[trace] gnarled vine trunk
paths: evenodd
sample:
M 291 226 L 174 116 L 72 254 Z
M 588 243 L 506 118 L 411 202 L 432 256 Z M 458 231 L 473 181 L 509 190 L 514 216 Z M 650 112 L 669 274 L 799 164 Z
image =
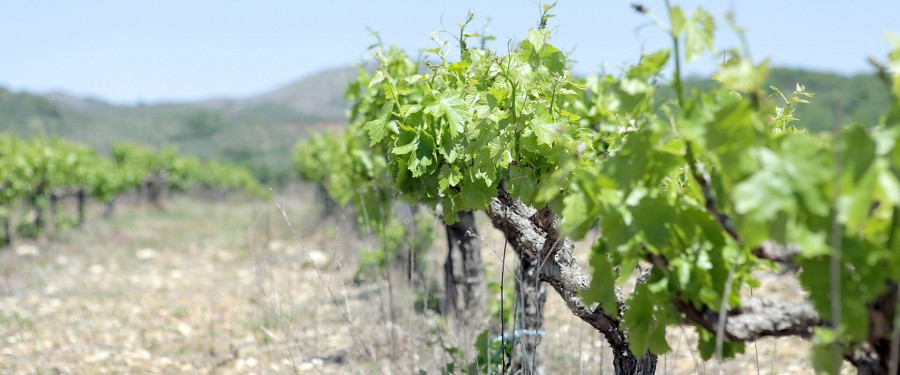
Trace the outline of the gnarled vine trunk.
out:
M 510 243 L 521 259 L 535 260 L 540 259 L 541 263 L 537 273 L 540 279 L 553 287 L 566 303 L 572 313 L 593 327 L 605 337 L 611 346 L 614 356 L 615 375 L 650 375 L 655 373 L 657 358 L 655 354 L 648 352 L 639 357 L 634 356 L 628 347 L 627 334 L 620 326 L 622 311 L 604 312 L 600 306 L 592 307 L 585 304 L 577 294 L 588 287 L 588 280 L 580 266 L 575 261 L 573 252 L 574 248 L 572 241 L 561 236 L 557 228 L 555 219 L 549 209 L 537 210 L 509 197 L 501 188 L 499 196 L 493 199 L 487 212 L 494 226 L 503 232 Z
M 897 310 L 900 293 L 897 283 L 889 282 L 884 293 L 877 297 L 869 309 L 870 323 L 870 333 L 866 345 L 860 346 L 854 355 L 847 358 L 857 369 L 859 374 L 886 375 L 900 375 L 900 338 L 896 324 L 900 321 Z
M 539 358 L 537 349 L 543 335 L 544 308 L 547 294 L 546 285 L 539 277 L 540 267 L 539 260 L 520 258 L 516 287 L 517 302 L 516 321 L 512 337 L 515 343 L 521 350 L 513 350 L 513 356 L 510 363 L 510 373 L 514 374 L 531 375 L 536 374 L 539 362 Z
M 114 213 L 115 205 L 116 198 L 112 198 L 104 204 L 103 218 L 110 219 Z
M 465 320 L 475 319 L 480 316 L 485 302 L 485 291 L 480 241 L 477 235 L 474 213 L 470 211 L 459 211 L 458 215 L 460 220 L 453 224 L 445 226 L 448 245 L 448 254 L 444 265 L 445 281 L 444 311 L 448 313 L 452 311 Z
M 630 351 L 620 352 L 621 348 L 617 349 L 613 348 L 614 360 L 613 362 L 615 374 L 618 375 L 634 374 L 647 375 L 655 374 L 657 363 L 657 356 L 649 351 L 643 356 L 639 358 L 634 357 Z
M 148 202 L 152 204 L 157 207 L 162 207 L 161 200 L 164 186 L 163 182 L 154 179 L 147 182 L 146 186 L 147 196 Z
M 55 192 L 51 192 L 49 195 L 49 215 L 50 221 L 53 226 L 55 231 L 59 231 L 58 224 L 58 211 L 59 201 L 62 195 L 62 194 Z
M 334 201 L 328 194 L 326 189 L 324 185 L 319 184 L 315 186 L 315 190 L 314 194 L 317 201 L 321 202 L 323 211 L 322 212 L 322 218 L 330 218 L 336 216 L 340 208 L 337 202 Z
M 3 229 L 3 237 L 0 241 L 0 247 L 9 247 L 12 243 L 11 230 L 11 226 L 9 214 L 7 214 L 0 217 L 0 225 Z
M 78 216 L 77 221 L 77 226 L 81 227 L 84 222 L 85 218 L 85 214 L 86 194 L 85 189 L 81 188 L 76 191 L 77 207 Z
M 45 225 L 45 219 L 42 205 L 43 205 L 42 199 L 44 198 L 46 183 L 46 181 L 43 181 L 38 184 L 36 188 L 29 198 L 29 203 L 34 213 L 34 217 L 32 225 L 33 233 L 29 233 L 29 236 L 33 236 L 33 238 L 40 238 Z
M 619 301 L 618 312 L 605 312 L 602 308 L 585 305 L 577 293 L 589 285 L 588 280 L 580 266 L 574 261 L 572 241 L 560 237 L 551 211 L 547 210 L 535 210 L 501 192 L 491 203 L 488 212 L 494 226 L 503 232 L 514 249 L 524 258 L 540 258 L 543 262 L 539 273 L 541 280 L 551 285 L 563 299 L 572 313 L 604 335 L 613 350 L 616 375 L 635 374 L 654 374 L 658 357 L 650 351 L 637 358 L 629 351 L 627 332 L 620 327 L 624 301 Z M 809 303 L 784 302 L 767 298 L 752 297 L 741 300 L 741 308 L 728 311 L 721 334 L 729 341 L 751 341 L 764 337 L 798 336 L 810 338 L 815 327 L 826 326 Z M 896 375 L 897 371 L 890 368 L 894 336 L 898 301 L 900 293 L 896 284 L 889 284 L 885 291 L 870 308 L 872 324 L 869 340 L 845 358 L 862 374 Z M 688 321 L 710 332 L 716 332 L 720 321 L 718 313 L 706 308 L 698 308 L 675 295 L 674 305 Z M 755 251 L 759 257 L 769 258 L 767 249 L 762 248 Z M 783 259 L 790 259 L 789 254 L 780 254 Z M 653 264 L 664 269 L 666 264 Z

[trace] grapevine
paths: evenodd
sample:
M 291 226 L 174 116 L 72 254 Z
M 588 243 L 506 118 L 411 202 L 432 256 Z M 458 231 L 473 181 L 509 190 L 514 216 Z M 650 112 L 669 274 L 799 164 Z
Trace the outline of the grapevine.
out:
M 164 148 L 158 152 L 146 147 L 125 143 L 115 144 L 108 158 L 100 155 L 93 147 L 74 142 L 51 138 L 22 139 L 6 134 L 0 134 L 0 217 L 3 243 L 8 245 L 13 238 L 11 217 L 18 202 L 24 201 L 34 214 L 34 222 L 20 225 L 29 237 L 38 237 L 46 226 L 44 211 L 49 205 L 51 216 L 55 216 L 57 202 L 66 197 L 76 197 L 78 204 L 78 225 L 83 221 L 85 200 L 89 197 L 103 203 L 110 203 L 118 196 L 128 191 L 143 187 L 148 190 L 152 200 L 158 200 L 163 188 L 175 191 L 188 191 L 197 185 L 229 191 L 245 191 L 256 196 L 265 197 L 267 193 L 247 170 L 233 165 L 213 162 L 202 162 L 196 159 L 178 154 L 174 149 Z
M 652 373 L 657 355 L 670 351 L 665 328 L 689 323 L 698 327 L 701 356 L 725 358 L 743 351 L 744 343 L 768 336 L 800 336 L 813 340 L 813 363 L 818 370 L 835 373 L 842 357 L 862 371 L 889 374 L 891 342 L 899 330 L 897 307 L 900 269 L 900 150 L 900 42 L 889 57 L 893 103 L 879 124 L 848 124 L 831 133 L 810 133 L 793 127 L 793 107 L 813 98 L 801 86 L 789 97 L 763 86 L 769 64 L 752 62 L 741 48 L 724 51 L 725 59 L 714 76 L 719 84 L 706 90 L 683 88 L 680 67 L 704 54 L 713 52 L 714 19 L 701 8 L 688 13 L 667 4 L 668 20 L 661 20 L 644 7 L 639 8 L 672 38 L 672 48 L 649 53 L 621 73 L 574 77 L 566 54 L 549 43 L 553 32 L 546 27 L 546 8 L 540 25 L 507 54 L 469 46 L 463 31 L 455 44 L 436 37 L 437 47 L 425 51 L 427 69 L 396 48 L 374 50 L 379 67 L 371 76 L 363 71 L 347 95 L 353 104 L 347 135 L 329 138 L 330 150 L 339 150 L 323 169 L 304 168 L 307 179 L 323 181 L 337 201 L 367 208 L 392 196 L 441 211 L 447 225 L 458 221 L 457 211 L 484 210 L 525 260 L 541 259 L 540 277 L 561 295 L 573 312 L 603 334 L 617 352 L 616 373 Z M 760 286 L 755 272 L 770 272 L 779 265 L 796 267 L 809 301 L 781 301 L 741 295 L 741 291 Z M 595 227 L 602 234 L 590 251 L 590 278 L 574 261 L 572 240 L 581 239 Z M 674 99 L 660 99 L 656 89 L 667 82 L 676 92 Z M 640 282 L 626 298 L 616 290 L 635 276 Z M 666 79 L 666 65 L 674 65 L 672 76 Z M 454 47 L 460 59 L 450 58 Z

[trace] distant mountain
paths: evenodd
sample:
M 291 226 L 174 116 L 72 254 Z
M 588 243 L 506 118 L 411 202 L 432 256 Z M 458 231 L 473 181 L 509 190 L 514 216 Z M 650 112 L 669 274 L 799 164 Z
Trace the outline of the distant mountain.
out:
M 314 130 L 344 126 L 346 107 L 343 102 L 343 93 L 356 71 L 353 67 L 325 71 L 254 97 L 221 99 L 181 103 L 118 105 L 92 98 L 80 97 L 62 93 L 37 94 L 0 89 L 0 130 L 24 136 L 43 135 L 71 138 L 92 144 L 105 151 L 117 141 L 126 140 L 157 146 L 173 145 L 183 152 L 206 158 L 220 158 L 247 165 L 261 178 L 268 181 L 284 180 L 289 177 L 290 152 L 296 142 Z
M 57 93 L 41 95 L 0 89 L 0 131 L 24 135 L 48 135 L 75 139 L 93 144 L 104 151 L 117 141 L 126 140 L 157 146 L 173 145 L 185 153 L 207 158 L 221 158 L 246 165 L 264 181 L 275 183 L 290 178 L 290 153 L 296 142 L 312 132 L 344 126 L 347 107 L 343 101 L 343 94 L 349 82 L 356 77 L 357 68 L 344 67 L 325 71 L 252 97 L 208 100 L 196 102 L 143 105 L 115 105 L 96 99 Z M 770 84 L 777 86 L 788 96 L 799 82 L 816 95 L 811 104 L 799 106 L 797 115 L 800 119 L 800 126 L 815 130 L 831 129 L 834 104 L 839 103 L 844 120 L 873 125 L 888 106 L 888 88 L 872 74 L 847 76 L 794 69 L 774 68 L 770 74 Z M 706 79 L 691 79 L 689 85 L 700 86 L 716 84 Z M 671 91 L 663 87 L 661 95 L 671 95 Z
M 842 123 L 858 123 L 868 125 L 874 125 L 879 121 L 879 117 L 886 111 L 890 103 L 889 87 L 874 74 L 858 74 L 850 76 L 824 72 L 819 72 L 790 68 L 774 68 L 770 70 L 766 87 L 773 86 L 779 89 L 784 95 L 789 97 L 800 83 L 808 91 L 815 95 L 808 104 L 797 104 L 795 115 L 798 119 L 797 126 L 814 131 L 832 130 L 834 124 L 835 106 L 839 106 Z M 719 84 L 709 79 L 692 78 L 685 81 L 687 86 L 706 87 Z M 661 95 L 674 95 L 671 89 L 664 88 Z M 774 98 L 779 105 L 784 104 L 780 98 Z M 776 95 L 771 89 L 771 95 Z
M 343 99 L 343 94 L 346 90 L 350 82 L 356 79 L 358 68 L 352 67 L 346 67 L 324 71 L 281 87 L 251 99 L 263 102 L 277 103 L 306 113 L 313 113 L 324 118 L 343 119 L 347 108 Z
M 798 105 L 796 115 L 800 126 L 815 131 L 829 130 L 833 128 L 835 110 L 835 106 L 839 106 L 843 122 L 854 122 L 867 125 L 877 124 L 880 116 L 885 113 L 890 104 L 889 87 L 874 74 L 858 74 L 850 76 L 796 69 L 778 68 L 770 72 L 769 81 L 789 96 L 798 83 L 803 84 L 806 90 L 816 94 L 809 104 Z
M 60 92 L 54 92 L 43 95 L 44 98 L 66 109 L 83 112 L 96 112 L 110 109 L 115 106 L 98 99 L 87 97 L 80 97 Z

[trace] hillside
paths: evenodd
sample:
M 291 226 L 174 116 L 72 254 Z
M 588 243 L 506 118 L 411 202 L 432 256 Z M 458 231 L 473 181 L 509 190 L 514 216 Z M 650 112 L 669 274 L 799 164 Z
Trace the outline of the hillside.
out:
M 809 104 L 800 104 L 796 106 L 795 116 L 799 119 L 798 126 L 813 131 L 831 130 L 834 125 L 833 117 L 836 103 L 840 105 L 841 116 L 844 123 L 876 124 L 881 114 L 885 112 L 889 104 L 889 87 L 874 74 L 859 74 L 851 76 L 789 68 L 772 68 L 766 86 L 775 86 L 786 96 L 790 96 L 798 84 L 803 85 L 807 91 L 815 95 Z M 709 79 L 694 77 L 685 82 L 688 87 L 704 87 L 719 84 Z M 661 96 L 674 95 L 670 89 L 662 89 Z M 774 98 L 778 104 L 783 104 L 780 98 Z M 778 94 L 770 90 L 773 96 Z
M 806 90 L 816 94 L 809 105 L 799 105 L 796 116 L 800 119 L 800 126 L 815 131 L 830 130 L 833 126 L 834 103 L 839 103 L 842 117 L 846 122 L 855 122 L 863 124 L 874 124 L 878 122 L 879 116 L 885 112 L 889 105 L 889 87 L 874 74 L 860 74 L 849 76 L 795 69 L 782 69 L 772 69 L 770 76 L 770 82 L 783 91 L 786 96 L 792 91 L 797 83 L 805 85 Z
M 289 154 L 295 143 L 312 131 L 344 125 L 346 108 L 343 102 L 343 94 L 348 82 L 355 77 L 356 68 L 343 67 L 324 71 L 252 97 L 207 100 L 198 102 L 125 105 L 115 105 L 96 99 L 79 97 L 58 93 L 41 95 L 0 89 L 0 130 L 22 135 L 53 135 L 91 143 L 103 150 L 119 140 L 128 140 L 157 146 L 169 144 L 186 153 L 209 158 L 221 158 L 249 166 L 259 178 L 268 183 L 278 183 L 290 178 Z M 844 120 L 874 124 L 888 104 L 888 88 L 873 74 L 848 76 L 794 69 L 775 68 L 771 70 L 770 83 L 782 89 L 788 95 L 798 82 L 817 95 L 811 104 L 800 106 L 797 113 L 801 126 L 814 130 L 831 128 L 834 99 L 839 97 Z M 689 84 L 698 86 L 714 84 L 706 79 L 693 79 Z
M 345 115 L 346 108 L 344 104 L 343 94 L 350 82 L 356 78 L 358 68 L 346 67 L 322 72 L 283 86 L 255 98 L 255 101 L 275 103 L 289 107 L 305 113 L 314 113 L 325 118 L 342 120 Z
M 276 183 L 289 177 L 289 153 L 297 140 L 303 138 L 311 131 L 325 127 L 341 126 L 344 122 L 343 92 L 355 68 L 346 67 L 322 72 L 257 96 L 243 98 L 206 100 L 201 102 L 122 105 L 114 105 L 97 99 L 78 97 L 62 93 L 38 94 L 10 91 L 0 87 L 0 130 L 20 135 L 48 135 L 69 138 L 90 143 L 104 151 L 118 140 L 128 140 L 155 146 L 173 145 L 183 152 L 207 158 L 220 158 L 250 166 L 256 175 L 265 181 Z

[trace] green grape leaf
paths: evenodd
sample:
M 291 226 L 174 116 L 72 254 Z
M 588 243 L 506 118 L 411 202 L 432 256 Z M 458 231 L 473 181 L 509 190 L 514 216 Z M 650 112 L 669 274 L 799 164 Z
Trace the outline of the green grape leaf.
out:
M 657 296 L 649 288 L 648 284 L 639 284 L 635 289 L 628 302 L 628 309 L 625 311 L 623 325 L 628 329 L 629 335 L 628 345 L 633 354 L 637 356 L 643 355 L 648 349 L 653 349 L 654 353 L 661 354 L 669 350 L 665 335 L 666 322 L 662 314 L 654 314 L 654 306 L 660 297 L 665 298 L 664 294 Z
M 650 351 L 656 354 L 661 354 L 668 353 L 671 349 L 666 338 L 666 326 L 657 321 L 653 325 L 648 334 L 648 347 Z
M 704 329 L 698 329 L 699 337 L 698 347 L 702 360 L 708 360 L 712 358 L 716 355 L 716 335 Z M 726 340 L 723 344 L 722 351 L 722 356 L 725 358 L 731 358 L 738 354 L 743 353 L 745 349 L 745 346 L 743 342 L 730 342 Z
M 387 77 L 386 73 L 384 71 L 380 70 L 379 70 L 372 76 L 368 84 L 368 88 L 371 88 L 379 84 L 384 81 Z
M 841 220 L 846 226 L 847 233 L 852 234 L 860 234 L 863 230 L 863 224 L 869 217 L 875 198 L 874 196 L 878 174 L 877 168 L 870 168 L 868 172 L 860 179 L 854 182 L 855 186 L 844 194 L 840 202 L 838 211 Z
M 520 52 L 523 60 L 528 61 L 531 66 L 536 70 L 539 68 L 546 68 L 548 73 L 555 74 L 561 74 L 565 69 L 566 58 L 564 54 L 558 49 L 548 43 L 551 33 L 550 29 L 531 29 L 527 38 L 520 45 Z
M 653 306 L 652 301 L 646 297 L 647 292 L 638 292 L 638 289 L 646 290 L 646 285 L 639 285 L 634 293 L 628 301 L 628 308 L 625 312 L 623 325 L 627 328 L 629 335 L 628 345 L 633 354 L 639 356 L 646 352 L 649 347 L 650 335 L 651 328 L 653 324 L 653 315 L 652 317 Z
M 620 88 L 621 88 L 623 92 L 633 96 L 649 92 L 651 88 L 650 84 L 640 79 L 623 79 L 620 84 Z
M 455 138 L 456 136 L 465 132 L 465 125 L 470 115 L 467 105 L 461 96 L 455 93 L 439 93 L 428 101 L 425 104 L 424 112 L 436 117 L 446 116 L 448 123 L 451 136 Z
M 538 144 L 547 145 L 552 145 L 554 142 L 554 136 L 560 130 L 564 123 L 555 120 L 551 114 L 544 112 L 542 112 L 529 123 L 529 127 L 535 136 Z
M 633 208 L 634 216 L 634 221 L 633 226 L 640 229 L 647 244 L 652 247 L 658 249 L 664 248 L 669 245 L 671 233 L 671 225 L 676 219 L 676 212 L 665 198 L 657 196 L 658 197 L 645 197 Z
M 368 132 L 370 140 L 370 147 L 382 141 L 387 134 L 391 133 L 395 134 L 399 132 L 396 121 L 388 121 L 388 120 L 393 109 L 393 102 L 388 101 L 384 104 L 378 117 L 364 123 L 363 128 Z
M 669 9 L 671 28 L 673 35 L 677 36 L 682 33 L 687 22 L 686 18 L 683 12 L 680 7 L 676 6 L 671 6 Z
M 628 77 L 638 80 L 646 81 L 658 75 L 670 58 L 670 49 L 663 49 L 643 56 L 642 55 L 640 63 L 628 71 Z
M 418 133 L 411 131 L 402 131 L 396 141 L 396 146 L 390 151 L 394 154 L 399 155 L 403 155 L 411 153 L 418 148 L 419 138 Z
M 689 22 L 684 23 L 686 52 L 685 57 L 687 62 L 693 61 L 706 50 L 713 51 L 713 35 L 715 31 L 715 25 L 710 14 L 701 8 L 696 8 L 692 14 Z M 673 24 L 675 23 L 673 17 Z
M 597 222 L 596 217 L 592 212 L 591 208 L 593 205 L 588 198 L 586 194 L 579 191 L 580 192 L 574 192 L 562 199 L 564 206 L 562 213 L 564 219 L 561 224 L 561 231 L 572 238 L 581 239 Z
M 413 178 L 419 177 L 426 173 L 428 167 L 433 164 L 435 156 L 435 149 L 433 141 L 429 134 L 420 134 L 414 155 L 411 155 L 408 167 L 411 172 Z
M 722 83 L 725 88 L 742 92 L 752 92 L 759 89 L 765 81 L 768 75 L 769 67 L 767 60 L 758 66 L 754 66 L 749 60 L 740 60 L 740 61 L 723 66 L 718 73 L 715 74 L 713 78 Z
M 833 329 L 824 327 L 816 327 L 812 338 L 813 344 L 811 360 L 814 368 L 817 372 L 832 374 L 837 374 L 839 370 L 834 368 L 834 359 L 833 344 L 837 338 L 837 334 Z
M 736 185 L 731 196 L 736 212 L 740 214 L 747 215 L 747 219 L 759 222 L 766 222 L 774 218 L 780 210 L 792 210 L 795 204 L 790 177 L 782 175 L 779 171 L 780 167 L 785 161 L 772 151 L 766 149 L 757 151 L 758 159 L 762 160 L 763 168 L 747 179 Z
M 426 168 L 432 164 L 431 158 L 427 156 L 414 156 L 409 161 L 408 168 L 412 173 L 412 177 L 418 177 L 424 174 L 426 170 Z
M 831 253 L 831 248 L 828 242 L 827 233 L 812 231 L 806 228 L 796 228 L 793 234 L 793 239 L 798 246 L 803 257 L 810 258 L 827 255 Z
M 466 70 L 470 65 L 470 62 L 466 61 L 461 61 L 450 64 L 450 65 L 448 69 L 451 73 L 460 74 L 465 74 Z
M 534 50 L 539 51 L 545 46 L 546 41 L 550 39 L 550 30 L 545 28 L 546 29 L 536 29 L 532 28 L 534 29 L 529 30 L 527 38 Z
M 472 180 L 465 178 L 461 188 L 460 197 L 462 205 L 467 209 L 481 209 L 485 208 L 493 197 L 497 196 L 497 189 L 496 185 L 488 185 L 483 179 L 479 178 Z
M 616 299 L 615 288 L 616 284 L 615 273 L 611 258 L 606 248 L 604 241 L 600 240 L 594 245 L 590 255 L 590 264 L 593 270 L 593 276 L 589 288 L 581 292 L 580 294 L 586 304 L 591 304 L 599 302 L 604 312 L 610 315 L 616 315 L 618 312 L 618 304 Z
M 889 205 L 900 205 L 900 181 L 898 181 L 897 177 L 888 170 L 886 166 L 882 166 L 879 170 L 878 177 L 878 185 L 880 190 L 883 191 Z
M 493 87 L 488 87 L 488 91 L 493 97 L 495 102 L 499 103 L 505 101 L 509 92 L 509 90 L 501 88 Z
M 439 178 L 439 186 L 442 191 L 446 191 L 452 186 L 457 186 L 460 182 L 464 176 L 460 172 L 457 166 L 451 166 L 445 163 L 441 168 Z
M 600 206 L 600 215 L 601 232 L 603 233 L 611 252 L 620 252 L 626 249 L 636 235 L 633 230 L 620 211 L 614 207 L 605 204 Z
M 532 169 L 514 166 L 509 168 L 509 179 L 507 182 L 507 189 L 512 196 L 517 197 L 527 204 L 531 204 L 537 189 L 537 180 Z
M 853 182 L 862 179 L 864 175 L 868 172 L 876 156 L 876 144 L 867 130 L 863 126 L 856 124 L 848 127 L 843 130 L 841 136 L 841 150 L 843 163 L 842 167 L 845 174 L 845 181 Z
M 535 197 L 535 203 L 540 204 L 547 203 L 559 195 L 566 186 L 568 178 L 572 172 L 570 166 L 563 166 L 548 175 L 546 173 L 542 178 L 537 190 Z

